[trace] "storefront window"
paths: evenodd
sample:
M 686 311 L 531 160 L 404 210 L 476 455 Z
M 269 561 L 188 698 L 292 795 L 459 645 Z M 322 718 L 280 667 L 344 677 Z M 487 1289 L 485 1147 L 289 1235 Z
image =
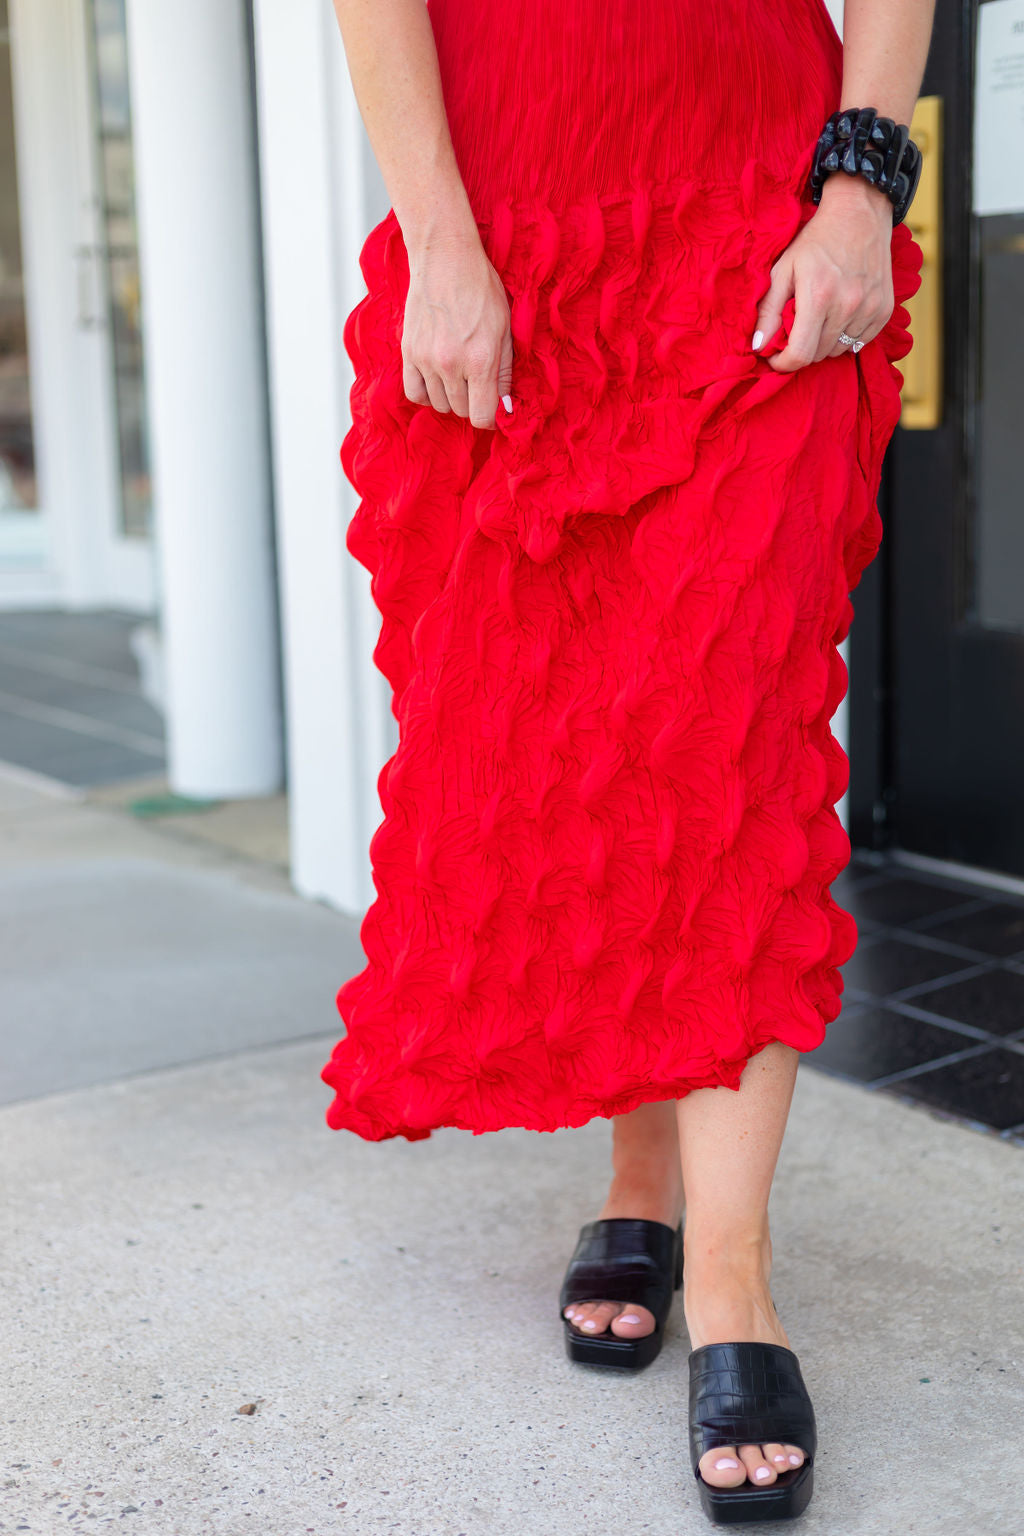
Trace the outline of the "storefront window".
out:
M 151 494 L 138 256 L 125 11 L 124 0 L 89 0 L 90 29 L 93 48 L 99 174 L 120 460 L 122 533 L 130 537 L 145 537 L 150 533 Z
M 1024 163 L 1016 149 L 1024 116 L 1024 27 L 1019 0 L 990 0 L 978 9 L 976 24 L 973 168 L 971 326 L 978 339 L 971 438 L 974 462 L 973 538 L 968 563 L 973 572 L 971 617 L 984 627 L 1024 632 L 1024 521 L 1021 517 L 1021 350 L 1024 345 Z
M 990 215 L 975 221 L 975 251 L 980 318 L 975 429 L 976 486 L 974 565 L 975 619 L 988 627 L 1024 631 L 1024 520 L 1021 516 L 1021 406 L 1020 363 L 1024 338 L 1024 214 Z
M 24 290 L 21 235 L 12 92 L 11 59 L 7 0 L 0 0 L 0 517 L 13 526 L 21 514 L 37 509 L 37 489 Z

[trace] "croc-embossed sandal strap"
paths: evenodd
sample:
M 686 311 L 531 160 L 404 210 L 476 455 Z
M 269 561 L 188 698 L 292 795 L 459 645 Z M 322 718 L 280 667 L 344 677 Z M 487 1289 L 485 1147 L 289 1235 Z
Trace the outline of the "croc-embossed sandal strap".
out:
M 562 1316 L 568 1358 L 585 1364 L 614 1366 L 634 1370 L 650 1364 L 660 1351 L 674 1292 L 682 1282 L 683 1251 L 681 1223 L 676 1229 L 657 1221 L 629 1218 L 602 1218 L 583 1225 L 565 1274 L 559 1298 L 559 1313 L 570 1303 L 603 1300 L 624 1302 L 647 1308 L 657 1320 L 653 1333 L 633 1339 L 619 1337 L 609 1329 L 595 1337 L 578 1330 Z
M 809 1502 L 813 1488 L 813 1462 L 817 1444 L 815 1416 L 796 1355 L 790 1349 L 774 1344 L 742 1342 L 705 1345 L 690 1354 L 689 1426 L 690 1456 L 705 1512 L 719 1524 L 788 1519 L 801 1514 Z M 698 1465 L 705 1452 L 720 1447 L 768 1443 L 792 1444 L 801 1447 L 806 1457 L 800 1467 L 783 1473 L 766 1488 L 748 1482 L 733 1488 L 717 1488 L 703 1481 Z

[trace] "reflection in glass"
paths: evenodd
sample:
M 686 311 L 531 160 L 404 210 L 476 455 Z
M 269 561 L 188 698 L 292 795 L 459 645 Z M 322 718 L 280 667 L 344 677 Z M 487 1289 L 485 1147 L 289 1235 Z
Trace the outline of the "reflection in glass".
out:
M 10 48 L 7 0 L 0 0 L 0 515 L 6 524 L 16 522 L 20 513 L 38 508 L 23 276 L 20 219 L 14 129 Z M 5 526 L 5 551 L 10 544 Z
M 125 10 L 124 0 L 89 0 L 93 54 L 100 186 L 119 445 L 123 534 L 142 538 L 150 533 L 151 493 L 137 239 Z
M 1022 438 L 1021 358 L 1024 354 L 1024 212 L 976 217 L 977 284 L 980 303 L 975 422 L 974 615 L 975 621 L 993 628 L 1024 631 L 1024 487 L 1021 470 Z

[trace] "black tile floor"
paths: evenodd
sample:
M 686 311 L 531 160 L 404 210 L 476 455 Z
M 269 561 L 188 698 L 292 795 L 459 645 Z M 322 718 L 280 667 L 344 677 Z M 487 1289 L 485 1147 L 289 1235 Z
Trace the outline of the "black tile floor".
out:
M 805 1058 L 814 1068 L 921 1104 L 936 1112 L 996 1133 L 1024 1146 L 1024 896 L 1008 895 L 998 888 L 924 872 L 903 862 L 898 854 L 887 856 L 855 850 L 852 861 L 831 889 L 837 902 L 855 917 L 860 935 L 855 953 L 843 967 L 843 1011 L 829 1026 L 824 1044 Z
M 998 1134 L 1024 1146 L 1024 898 L 987 886 L 923 872 L 892 856 L 858 850 L 832 888 L 836 901 L 855 916 L 859 932 L 858 949 L 843 968 L 843 1008 L 820 1048 L 803 1059 L 814 1068 L 917 1103 L 933 1111 Z M 164 767 L 163 726 L 159 713 L 142 697 L 130 637 L 138 616 L 110 610 L 78 614 L 55 611 L 0 613 L 0 759 L 82 788 L 159 773 Z

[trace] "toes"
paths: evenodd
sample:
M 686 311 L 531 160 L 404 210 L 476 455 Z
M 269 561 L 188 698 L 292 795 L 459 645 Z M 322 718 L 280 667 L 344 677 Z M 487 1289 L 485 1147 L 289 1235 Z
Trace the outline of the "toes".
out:
M 746 1481 L 746 1472 L 734 1446 L 722 1446 L 709 1451 L 700 1459 L 699 1466 L 700 1475 L 705 1482 L 712 1486 L 725 1488 L 738 1486 Z
M 656 1327 L 656 1321 L 652 1312 L 643 1307 L 630 1304 L 593 1301 L 571 1304 L 565 1308 L 563 1314 L 572 1325 L 580 1331 L 592 1335 L 597 1335 L 609 1329 L 618 1337 L 629 1338 L 639 1338 L 652 1333 Z
M 595 1336 L 607 1330 L 611 1320 L 624 1310 L 620 1303 L 594 1302 L 577 1303 L 566 1308 L 565 1314 L 572 1325 L 581 1332 L 588 1335 Z
M 705 1482 L 717 1487 L 735 1487 L 748 1480 L 757 1487 L 768 1487 L 776 1481 L 780 1473 L 795 1470 L 806 1459 L 803 1451 L 798 1447 L 790 1445 L 766 1444 L 762 1446 L 755 1445 L 720 1447 L 706 1453 L 699 1463 L 700 1474 Z
M 748 1479 L 757 1486 L 770 1486 L 778 1476 L 776 1469 L 767 1461 L 760 1445 L 746 1445 L 739 1448 L 740 1459 L 746 1469 Z
M 761 1449 L 764 1459 L 779 1474 L 792 1470 L 787 1447 L 780 1443 L 762 1444 Z
M 610 1324 L 611 1331 L 619 1337 L 630 1338 L 638 1338 L 648 1335 L 656 1329 L 656 1321 L 653 1314 L 646 1308 L 630 1304 L 623 1307 L 621 1313 L 613 1318 Z

